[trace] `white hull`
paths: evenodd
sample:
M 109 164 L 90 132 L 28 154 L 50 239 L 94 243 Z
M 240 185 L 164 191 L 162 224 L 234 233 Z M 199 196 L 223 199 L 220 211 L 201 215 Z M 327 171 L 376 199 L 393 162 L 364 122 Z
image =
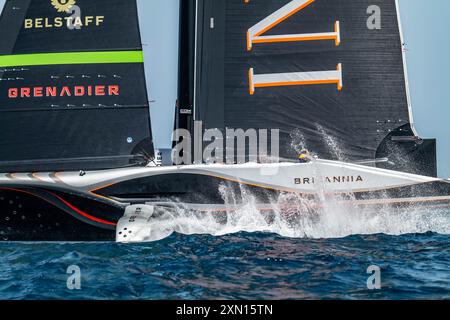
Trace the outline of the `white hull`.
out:
M 326 160 L 318 160 L 304 164 L 291 163 L 269 164 L 259 164 L 253 163 L 238 165 L 202 165 L 163 167 L 146 167 L 86 172 L 83 176 L 78 172 L 34 173 L 20 173 L 0 174 L 0 185 L 36 186 L 49 187 L 56 186 L 75 191 L 89 192 L 105 186 L 143 177 L 177 174 L 191 174 L 215 177 L 244 184 L 282 191 L 311 194 L 324 191 L 334 193 L 354 193 L 376 191 L 396 188 L 418 184 L 442 181 L 440 179 L 346 163 Z

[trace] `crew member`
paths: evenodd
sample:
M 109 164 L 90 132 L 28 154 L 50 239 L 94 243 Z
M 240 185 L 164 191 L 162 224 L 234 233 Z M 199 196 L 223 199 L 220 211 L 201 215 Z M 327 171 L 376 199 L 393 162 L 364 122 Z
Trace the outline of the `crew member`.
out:
M 298 157 L 299 162 L 302 163 L 309 163 L 311 161 L 311 157 L 309 151 L 307 149 L 303 149 L 300 153 Z

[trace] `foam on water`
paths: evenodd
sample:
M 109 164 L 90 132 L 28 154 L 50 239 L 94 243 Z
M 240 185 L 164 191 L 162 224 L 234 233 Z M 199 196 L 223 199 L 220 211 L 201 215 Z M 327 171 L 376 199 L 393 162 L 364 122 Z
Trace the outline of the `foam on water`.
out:
M 307 199 L 291 194 L 283 194 L 270 204 L 271 212 L 262 211 L 256 201 L 256 197 L 243 185 L 240 191 L 243 202 L 239 204 L 237 195 L 233 194 L 223 185 L 220 190 L 227 207 L 233 208 L 224 213 L 210 212 L 197 213 L 184 208 L 182 204 L 174 204 L 176 209 L 167 210 L 152 220 L 146 241 L 155 241 L 163 239 L 175 232 L 187 235 L 198 234 L 206 234 L 216 236 L 220 236 L 242 232 L 261 232 L 272 233 L 291 238 L 341 238 L 353 235 L 384 234 L 393 235 L 433 232 L 443 234 L 450 234 L 450 216 L 446 207 L 441 209 L 411 208 L 398 208 L 389 206 L 377 207 L 361 207 L 349 204 L 343 204 L 344 199 L 339 196 L 332 196 L 321 192 L 313 199 Z M 347 200 L 352 195 L 345 195 Z

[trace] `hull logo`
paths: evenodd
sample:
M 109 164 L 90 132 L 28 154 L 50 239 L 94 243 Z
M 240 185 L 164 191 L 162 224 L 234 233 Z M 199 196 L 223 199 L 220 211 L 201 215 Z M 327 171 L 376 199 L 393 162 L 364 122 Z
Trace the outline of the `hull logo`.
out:
M 55 8 L 58 12 L 69 12 L 72 7 L 76 4 L 76 1 L 74 0 L 51 0 L 51 3 Z
M 51 4 L 61 16 L 53 17 L 38 17 L 28 18 L 24 20 L 24 29 L 38 29 L 61 28 L 66 27 L 70 30 L 78 30 L 83 28 L 92 26 L 95 27 L 100 27 L 106 18 L 104 16 L 82 15 L 80 6 L 76 5 L 76 0 L 51 0 Z M 70 15 L 65 17 L 64 14 Z
M 326 177 L 324 178 L 324 182 L 331 184 L 335 184 L 354 183 L 360 183 L 364 182 L 364 180 L 362 176 L 329 176 L 331 177 Z M 309 185 L 314 184 L 316 183 L 316 179 L 312 177 L 310 178 L 295 178 L 295 184 L 298 185 Z

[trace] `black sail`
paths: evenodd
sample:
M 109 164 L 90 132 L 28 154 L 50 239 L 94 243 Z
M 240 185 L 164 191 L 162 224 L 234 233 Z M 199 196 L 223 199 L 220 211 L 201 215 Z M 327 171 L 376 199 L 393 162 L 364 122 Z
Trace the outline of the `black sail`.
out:
M 407 92 L 401 35 L 396 0 L 373 1 L 367 0 L 248 0 L 198 0 L 196 20 L 197 48 L 195 87 L 195 120 L 202 120 L 205 128 L 280 129 L 281 157 L 296 158 L 299 146 L 303 145 L 322 158 L 355 161 L 372 160 L 385 157 L 390 160 L 377 165 L 387 168 L 436 176 L 436 141 L 419 139 L 413 128 Z M 377 27 L 376 16 L 379 12 L 381 26 Z
M 0 172 L 14 172 L 105 169 L 133 165 L 145 165 L 154 154 L 151 131 L 147 91 L 146 87 L 136 1 L 117 0 L 7 0 L 0 19 Z

